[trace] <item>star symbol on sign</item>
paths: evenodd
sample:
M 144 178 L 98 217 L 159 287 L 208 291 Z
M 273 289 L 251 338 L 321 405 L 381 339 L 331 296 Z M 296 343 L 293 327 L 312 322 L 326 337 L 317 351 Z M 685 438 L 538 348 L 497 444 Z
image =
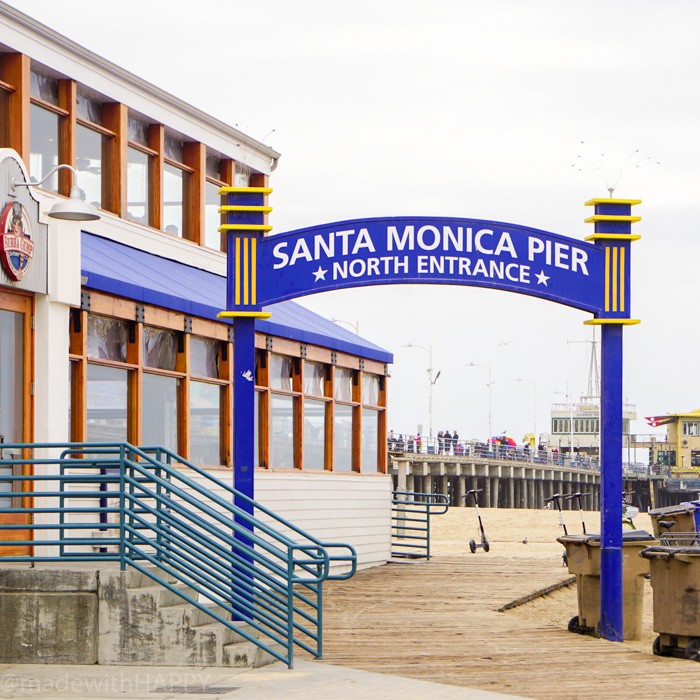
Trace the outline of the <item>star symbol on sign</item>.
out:
M 544 286 L 548 286 L 547 281 L 551 278 L 547 276 L 546 276 L 543 270 L 540 273 L 535 275 L 538 284 L 543 284 Z
M 324 269 L 319 265 L 318 269 L 314 272 L 312 273 L 315 279 L 313 280 L 317 283 L 320 279 L 325 281 L 325 276 L 327 272 L 328 271 Z

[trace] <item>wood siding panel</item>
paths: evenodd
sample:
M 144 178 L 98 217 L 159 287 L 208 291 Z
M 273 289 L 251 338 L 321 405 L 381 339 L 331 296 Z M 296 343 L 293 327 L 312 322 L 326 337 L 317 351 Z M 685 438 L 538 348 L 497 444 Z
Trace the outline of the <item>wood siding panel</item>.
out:
M 379 475 L 345 475 L 317 473 L 280 473 L 261 471 L 256 471 L 255 480 L 256 500 L 310 534 L 324 541 L 347 543 L 356 548 L 358 556 L 358 568 L 366 568 L 386 563 L 390 556 L 391 524 L 391 501 L 392 487 L 390 477 Z M 262 520 L 267 521 L 265 515 L 260 515 Z

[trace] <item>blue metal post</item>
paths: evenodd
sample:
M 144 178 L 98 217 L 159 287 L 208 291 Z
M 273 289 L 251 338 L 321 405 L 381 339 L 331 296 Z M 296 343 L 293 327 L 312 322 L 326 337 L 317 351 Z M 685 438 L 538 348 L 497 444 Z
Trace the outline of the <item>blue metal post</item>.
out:
M 623 345 L 621 324 L 602 326 L 601 359 L 601 546 L 601 605 L 599 627 L 601 636 L 612 641 L 623 641 L 622 551 L 622 422 L 623 408 L 622 385 L 622 363 Z
M 623 481 L 622 476 L 623 397 L 622 390 L 623 360 L 623 326 L 636 324 L 640 322 L 630 318 L 631 302 L 631 243 L 640 237 L 631 233 L 632 224 L 641 219 L 631 214 L 631 208 L 641 200 L 606 199 L 592 199 L 585 204 L 595 206 L 595 215 L 585 220 L 595 225 L 595 233 L 586 239 L 603 249 L 605 265 L 600 304 L 601 311 L 588 324 L 601 326 L 601 405 L 600 422 L 601 444 L 601 528 L 600 607 L 599 632 L 603 638 L 613 641 L 623 641 L 622 510 Z
M 234 321 L 234 405 L 233 414 L 234 436 L 233 454 L 234 470 L 234 487 L 242 493 L 252 499 L 254 495 L 254 456 L 255 445 L 254 441 L 255 395 L 255 352 L 254 348 L 255 326 L 255 319 L 250 317 L 239 317 Z M 235 505 L 252 515 L 253 508 L 248 501 L 235 497 Z
M 226 223 L 219 229 L 227 233 L 227 308 L 217 316 L 233 320 L 234 335 L 233 339 L 234 399 L 233 422 L 233 457 L 234 489 L 249 499 L 254 499 L 254 459 L 257 446 L 254 439 L 255 413 L 255 318 L 269 318 L 269 313 L 263 312 L 258 300 L 258 279 L 257 249 L 258 239 L 272 228 L 264 222 L 270 210 L 265 201 L 271 189 L 260 187 L 241 188 L 225 187 L 219 191 L 226 196 L 220 212 L 226 213 Z M 243 531 L 233 533 L 238 544 L 233 550 L 242 562 L 234 567 L 232 575 L 237 579 L 246 602 L 236 605 L 235 619 L 246 619 L 251 616 L 254 603 L 254 580 L 251 572 L 253 543 L 244 533 L 253 530 L 252 522 L 236 514 L 235 521 Z M 233 504 L 249 515 L 253 515 L 253 506 L 248 500 L 235 495 Z

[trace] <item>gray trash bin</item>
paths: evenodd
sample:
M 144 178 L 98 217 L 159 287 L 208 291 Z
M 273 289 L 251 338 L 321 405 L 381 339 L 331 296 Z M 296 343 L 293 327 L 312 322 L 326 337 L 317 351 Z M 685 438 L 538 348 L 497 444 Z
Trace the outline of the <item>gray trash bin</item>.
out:
M 568 570 L 576 576 L 578 608 L 578 615 L 571 619 L 568 626 L 569 631 L 585 634 L 594 634 L 600 618 L 600 534 L 582 534 L 561 536 L 557 539 L 566 549 Z M 641 639 L 642 630 L 644 577 L 649 571 L 649 562 L 639 556 L 642 551 L 656 542 L 654 536 L 644 530 L 623 531 L 622 558 L 623 598 L 623 639 Z

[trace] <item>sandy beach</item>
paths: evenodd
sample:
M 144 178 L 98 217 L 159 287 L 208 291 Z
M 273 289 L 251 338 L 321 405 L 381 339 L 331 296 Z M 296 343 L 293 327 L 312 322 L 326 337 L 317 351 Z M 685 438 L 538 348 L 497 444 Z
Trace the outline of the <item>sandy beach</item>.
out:
M 473 507 L 463 508 L 450 508 L 448 513 L 431 518 L 431 555 L 435 557 L 462 554 L 473 556 L 501 556 L 534 558 L 541 559 L 549 564 L 553 561 L 562 562 L 563 546 L 555 540 L 565 533 L 559 518 L 559 512 L 554 510 L 498 509 L 481 508 L 481 515 L 490 548 L 489 554 L 478 548 L 475 554 L 470 554 L 468 543 L 470 539 L 480 541 L 476 511 Z M 563 629 L 577 612 L 576 588 L 573 584 L 509 610 L 508 614 L 539 620 Z M 623 642 L 631 648 L 652 655 L 652 642 L 657 635 L 652 628 L 652 587 L 646 579 L 643 608 L 643 633 L 641 639 Z M 582 533 L 581 512 L 577 511 L 564 511 L 562 516 L 569 535 Z M 588 533 L 600 532 L 600 512 L 586 511 L 582 516 Z M 652 532 L 651 519 L 646 513 L 640 513 L 634 520 L 635 528 Z

